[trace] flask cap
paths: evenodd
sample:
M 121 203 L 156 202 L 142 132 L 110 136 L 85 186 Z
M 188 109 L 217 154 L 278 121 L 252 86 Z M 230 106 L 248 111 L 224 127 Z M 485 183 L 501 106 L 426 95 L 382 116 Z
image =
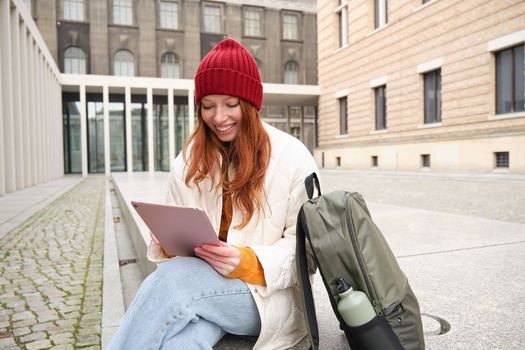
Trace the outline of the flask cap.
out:
M 335 283 L 337 291 L 341 294 L 347 291 L 353 287 L 342 278 L 341 277 L 337 279 Z

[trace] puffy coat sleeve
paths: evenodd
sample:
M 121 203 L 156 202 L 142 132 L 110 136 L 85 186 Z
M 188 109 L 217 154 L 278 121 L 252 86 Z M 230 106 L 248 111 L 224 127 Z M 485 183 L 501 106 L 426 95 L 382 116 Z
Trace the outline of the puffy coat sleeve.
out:
M 313 172 L 319 173 L 318 169 L 312 156 L 308 152 L 307 159 L 301 157 L 301 164 L 294 162 L 281 165 L 284 166 L 291 166 L 296 165 L 297 169 L 293 173 L 287 200 L 286 218 L 282 238 L 270 245 L 259 245 L 251 246 L 263 266 L 267 287 L 258 287 L 259 294 L 264 297 L 268 296 L 277 290 L 287 288 L 297 283 L 298 279 L 295 263 L 296 241 L 296 225 L 298 213 L 303 203 L 308 199 L 305 188 L 304 179 Z

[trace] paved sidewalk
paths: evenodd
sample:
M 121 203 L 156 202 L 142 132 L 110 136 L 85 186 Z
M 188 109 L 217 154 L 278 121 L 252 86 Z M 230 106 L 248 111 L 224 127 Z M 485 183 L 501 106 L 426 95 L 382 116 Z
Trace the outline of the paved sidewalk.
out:
M 100 349 L 102 290 L 102 269 L 104 224 L 105 178 L 101 176 L 91 176 L 47 206 L 15 229 L 7 233 L 0 241 L 0 349 Z

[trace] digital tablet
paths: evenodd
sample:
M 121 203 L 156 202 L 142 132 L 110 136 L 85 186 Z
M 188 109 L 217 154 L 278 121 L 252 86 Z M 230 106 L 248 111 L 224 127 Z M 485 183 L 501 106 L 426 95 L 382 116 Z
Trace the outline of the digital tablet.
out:
M 152 233 L 153 239 L 159 243 L 166 252 L 171 256 L 194 256 L 194 247 L 206 244 L 215 244 L 219 243 L 219 239 L 208 218 L 205 212 L 199 208 L 131 201 L 131 203 Z

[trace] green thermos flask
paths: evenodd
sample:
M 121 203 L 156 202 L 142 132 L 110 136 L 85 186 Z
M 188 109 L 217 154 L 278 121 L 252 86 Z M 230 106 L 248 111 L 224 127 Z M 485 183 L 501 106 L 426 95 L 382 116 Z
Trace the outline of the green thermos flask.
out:
M 342 278 L 338 278 L 336 281 L 336 287 L 340 297 L 337 307 L 340 314 L 343 318 L 348 326 L 355 327 L 365 324 L 372 320 L 376 315 L 376 314 L 366 294 L 361 291 L 355 290 Z

